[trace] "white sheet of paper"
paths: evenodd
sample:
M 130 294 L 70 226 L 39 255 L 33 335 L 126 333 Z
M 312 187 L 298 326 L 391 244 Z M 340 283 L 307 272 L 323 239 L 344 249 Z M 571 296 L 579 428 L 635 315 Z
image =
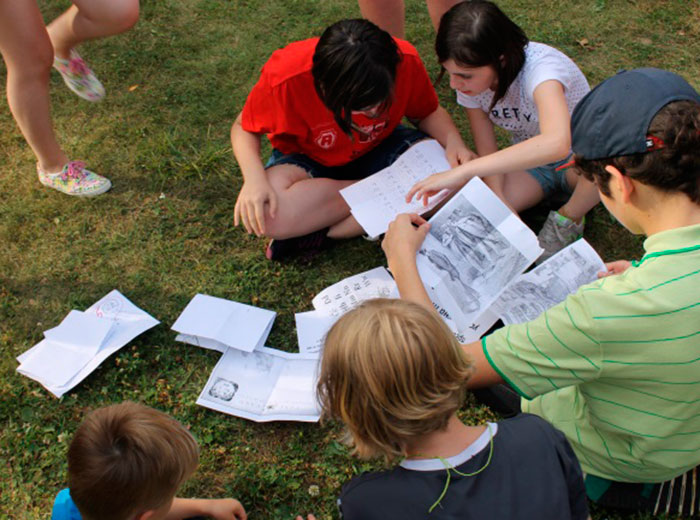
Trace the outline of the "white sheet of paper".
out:
M 337 320 L 337 317 L 317 311 L 309 311 L 307 312 L 295 313 L 295 319 L 299 349 L 300 353 L 311 354 L 319 354 L 322 350 L 326 335 L 328 331 Z
M 229 348 L 216 365 L 197 401 L 199 405 L 232 415 L 259 422 L 286 420 L 314 422 L 320 418 L 320 411 L 315 399 L 318 360 L 317 356 L 289 353 L 265 347 L 251 352 L 246 352 Z
M 413 200 L 409 204 L 405 200 L 407 193 L 414 184 L 434 173 L 451 169 L 442 147 L 436 140 L 427 140 L 414 145 L 405 152 L 390 166 L 340 191 L 341 194 L 351 208 L 352 214 L 370 236 L 375 237 L 385 232 L 389 224 L 399 213 L 425 213 L 434 207 L 444 198 L 444 194 L 432 197 L 427 207 L 420 201 Z
M 523 272 L 541 253 L 536 235 L 478 178 L 474 178 L 430 219 L 431 228 L 417 256 L 417 262 L 419 273 L 425 285 L 431 287 L 432 299 L 449 314 L 456 323 L 460 332 L 464 333 L 470 327 L 476 326 L 481 331 L 486 323 L 478 324 L 483 315 L 508 284 Z
M 547 309 L 565 300 L 568 295 L 574 293 L 580 286 L 596 280 L 598 272 L 605 271 L 604 263 L 595 250 L 584 239 L 580 239 L 563 249 L 532 270 L 520 276 L 508 287 L 491 307 L 493 313 L 497 313 L 505 324 L 523 323 L 534 319 Z
M 137 336 L 158 324 L 157 320 L 133 304 L 117 290 L 113 290 L 85 311 L 85 314 L 89 314 L 112 321 L 112 326 L 99 351 L 67 381 L 61 384 L 46 380 L 27 370 L 38 363 L 44 365 L 46 357 L 45 344 L 47 340 L 43 340 L 17 358 L 21 365 L 16 369 L 24 375 L 38 381 L 50 392 L 58 398 L 78 384 L 101 364 L 107 358 Z M 61 379 L 54 375 L 53 379 Z
M 46 339 L 41 341 L 20 366 L 17 370 L 22 374 L 52 386 L 60 386 L 68 383 L 95 355 L 88 349 L 83 350 L 70 347 L 61 343 L 54 343 Z
M 348 277 L 324 289 L 313 298 L 312 304 L 316 310 L 324 314 L 338 318 L 346 312 L 353 309 L 366 300 L 377 298 L 399 298 L 397 285 L 385 267 L 378 267 L 368 271 Z
M 99 317 L 92 313 L 85 313 L 81 311 L 72 310 L 57 327 L 45 331 L 44 335 L 49 342 L 55 344 L 60 344 L 64 347 L 72 348 L 79 351 L 93 355 L 100 349 L 110 332 L 113 325 L 113 321 Z
M 197 294 L 189 303 L 173 325 L 172 329 L 187 336 L 195 336 L 203 340 L 213 340 L 217 343 L 202 341 L 192 344 L 225 352 L 225 348 L 219 348 L 215 345 L 219 344 L 250 352 L 264 345 L 271 329 L 276 316 L 276 312 L 224 299 L 201 294 Z

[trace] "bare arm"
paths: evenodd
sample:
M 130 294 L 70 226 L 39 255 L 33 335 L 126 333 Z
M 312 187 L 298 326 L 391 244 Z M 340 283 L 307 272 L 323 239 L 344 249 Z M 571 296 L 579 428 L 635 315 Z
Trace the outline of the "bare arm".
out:
M 481 340 L 467 344 L 463 344 L 462 348 L 474 365 L 475 369 L 475 374 L 467 381 L 467 388 L 472 389 L 482 388 L 501 383 L 504 381 L 487 360 L 482 347 Z
M 418 125 L 419 129 L 433 137 L 445 148 L 448 161 L 451 167 L 455 167 L 468 161 L 476 158 L 476 154 L 469 149 L 464 143 L 458 130 L 447 111 L 440 105 L 436 110 L 421 121 Z
M 242 172 L 244 183 L 235 205 L 234 214 L 234 226 L 242 223 L 248 233 L 254 233 L 259 236 L 265 233 L 265 210 L 268 209 L 270 216 L 274 218 L 277 208 L 277 196 L 268 181 L 266 172 L 260 156 L 261 136 L 247 131 L 241 126 L 241 114 L 239 114 L 231 127 L 231 139 L 233 151 Z
M 563 86 L 558 81 L 550 80 L 542 83 L 535 89 L 534 98 L 538 111 L 541 133 L 527 140 L 504 149 L 463 164 L 449 171 L 435 174 L 413 186 L 406 198 L 410 200 L 414 195 L 418 198 L 426 198 L 432 196 L 446 188 L 452 190 L 458 189 L 474 176 L 487 177 L 492 175 L 519 171 L 550 163 L 566 157 L 570 150 L 571 138 L 569 126 L 570 119 Z
M 466 111 L 475 145 L 478 156 L 483 157 L 498 152 L 498 147 L 493 124 L 486 112 L 479 108 L 469 108 L 464 110 Z M 500 195 L 503 191 L 504 179 L 503 175 L 494 175 L 484 179 L 488 186 L 495 192 Z
M 247 515 L 245 510 L 240 502 L 234 499 L 193 499 L 175 498 L 168 513 L 164 520 L 181 520 L 195 516 L 208 516 L 217 520 L 247 520 Z

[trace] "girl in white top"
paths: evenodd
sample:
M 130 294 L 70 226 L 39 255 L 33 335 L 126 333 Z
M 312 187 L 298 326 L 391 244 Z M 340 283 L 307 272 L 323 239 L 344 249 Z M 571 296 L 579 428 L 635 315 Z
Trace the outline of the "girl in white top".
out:
M 518 213 L 559 192 L 569 195 L 568 201 L 556 212 L 551 212 L 539 236 L 546 258 L 582 235 L 584 215 L 599 202 L 598 192 L 593 184 L 567 170 L 557 170 L 570 155 L 570 115 L 577 103 L 590 89 L 585 77 L 572 60 L 559 51 L 541 43 L 529 42 L 523 31 L 492 2 L 474 0 L 457 4 L 442 17 L 436 40 L 436 51 L 440 62 L 450 77 L 450 86 L 457 91 L 457 102 L 466 109 L 478 157 L 466 162 L 451 170 L 433 175 L 413 186 L 407 196 L 426 199 L 444 189 L 457 190 L 474 176 L 482 177 L 497 194 Z M 512 145 L 499 152 L 494 131 L 495 124 L 511 132 Z

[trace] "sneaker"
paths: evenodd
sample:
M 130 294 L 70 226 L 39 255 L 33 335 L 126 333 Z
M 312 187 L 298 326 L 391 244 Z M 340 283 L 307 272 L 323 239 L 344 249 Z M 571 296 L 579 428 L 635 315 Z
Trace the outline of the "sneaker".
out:
M 580 238 L 583 234 L 585 218 L 578 224 L 554 211 L 550 211 L 546 220 L 538 235 L 538 239 L 540 246 L 545 250 L 537 261 L 537 265 L 546 260 L 565 247 Z
M 85 164 L 80 161 L 71 161 L 64 166 L 61 172 L 55 173 L 50 173 L 45 171 L 37 164 L 37 170 L 39 181 L 44 185 L 52 188 L 69 195 L 84 197 L 89 197 L 98 195 L 107 191 L 111 188 L 111 184 L 110 180 L 84 168 Z
M 105 89 L 93 72 L 77 52 L 73 48 L 70 53 L 70 59 L 66 60 L 55 56 L 53 66 L 61 75 L 68 88 L 80 97 L 86 100 L 93 102 L 101 100 L 105 94 Z
M 274 239 L 270 241 L 267 247 L 265 255 L 267 259 L 272 260 L 279 261 L 291 258 L 299 255 L 306 256 L 312 256 L 329 246 L 330 240 L 327 236 L 328 227 L 303 236 L 284 239 Z

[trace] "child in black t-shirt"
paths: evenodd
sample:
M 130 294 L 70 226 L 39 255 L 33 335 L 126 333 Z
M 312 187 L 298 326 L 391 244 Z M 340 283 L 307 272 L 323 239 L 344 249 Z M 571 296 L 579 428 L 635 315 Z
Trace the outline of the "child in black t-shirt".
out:
M 400 518 L 404 520 L 431 518 L 470 519 L 496 518 L 525 519 L 538 518 L 587 519 L 588 510 L 580 467 L 569 445 L 562 434 L 540 418 L 525 414 L 496 423 L 474 426 L 463 424 L 456 413 L 464 401 L 466 382 L 474 371 L 459 345 L 440 318 L 418 305 L 400 300 L 375 299 L 366 303 L 342 317 L 328 333 L 322 360 L 318 391 L 325 417 L 341 420 L 347 428 L 347 439 L 354 449 L 354 454 L 363 458 L 382 457 L 388 462 L 399 463 L 391 470 L 360 475 L 344 486 L 338 503 L 344 520 Z

